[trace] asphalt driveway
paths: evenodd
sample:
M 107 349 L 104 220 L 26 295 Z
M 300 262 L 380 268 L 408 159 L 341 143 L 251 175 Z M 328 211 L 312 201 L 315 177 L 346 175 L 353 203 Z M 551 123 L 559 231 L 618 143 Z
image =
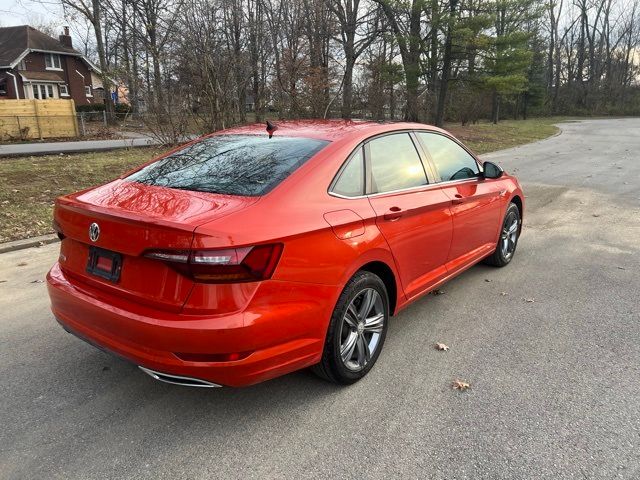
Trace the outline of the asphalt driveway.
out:
M 569 479 L 640 478 L 640 160 L 640 119 L 586 121 L 564 124 L 561 136 L 488 156 L 519 175 L 527 195 L 526 227 L 513 263 L 502 270 L 478 265 L 443 287 L 444 295 L 428 295 L 393 319 L 379 363 L 364 380 L 348 388 L 335 387 L 303 371 L 247 389 L 188 389 L 155 382 L 131 365 L 97 350 L 65 333 L 51 317 L 44 283 L 39 283 L 56 257 L 58 245 L 0 254 L 0 478 L 125 478 L 129 479 L 296 478 L 564 478 Z M 472 389 L 461 393 L 451 389 L 453 379 L 468 381 Z M 449 352 L 436 352 L 434 342 L 449 344 Z

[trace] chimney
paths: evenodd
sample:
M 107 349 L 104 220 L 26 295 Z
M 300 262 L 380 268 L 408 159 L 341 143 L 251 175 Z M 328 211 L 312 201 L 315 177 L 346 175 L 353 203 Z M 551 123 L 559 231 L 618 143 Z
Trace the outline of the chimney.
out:
M 60 43 L 66 47 L 70 48 L 74 48 L 72 46 L 72 39 L 70 35 L 69 34 L 69 27 L 65 25 L 63 34 L 60 35 L 59 38 Z

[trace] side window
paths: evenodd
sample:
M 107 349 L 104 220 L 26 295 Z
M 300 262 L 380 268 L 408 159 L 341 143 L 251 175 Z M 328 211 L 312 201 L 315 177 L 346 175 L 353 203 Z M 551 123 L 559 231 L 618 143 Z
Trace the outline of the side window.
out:
M 379 193 L 426 185 L 428 181 L 421 161 L 417 151 L 408 133 L 399 133 L 376 138 L 369 143 L 371 171 L 371 193 Z
M 345 196 L 352 197 L 363 195 L 364 189 L 364 166 L 362 148 L 359 148 L 358 152 L 351 157 L 346 165 L 342 170 L 339 177 L 331 190 L 334 193 Z
M 447 181 L 478 177 L 479 169 L 475 159 L 458 144 L 445 136 L 439 134 L 423 132 L 416 132 L 425 145 L 437 169 L 442 181 Z

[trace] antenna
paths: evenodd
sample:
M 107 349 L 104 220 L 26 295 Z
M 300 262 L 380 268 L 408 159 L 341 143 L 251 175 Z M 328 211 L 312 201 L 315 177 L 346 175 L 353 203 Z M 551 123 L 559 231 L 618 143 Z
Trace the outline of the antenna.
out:
M 269 135 L 269 139 L 272 138 L 274 132 L 278 129 L 277 125 L 273 124 L 271 121 L 267 120 L 266 122 L 267 128 L 266 126 L 266 131 L 267 131 Z

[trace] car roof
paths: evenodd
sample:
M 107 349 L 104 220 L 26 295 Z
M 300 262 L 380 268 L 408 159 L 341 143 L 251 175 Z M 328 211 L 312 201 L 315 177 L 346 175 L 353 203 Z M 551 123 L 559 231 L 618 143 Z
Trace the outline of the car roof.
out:
M 311 138 L 332 141 L 344 138 L 353 134 L 357 136 L 368 133 L 376 134 L 399 130 L 414 129 L 442 131 L 436 127 L 417 123 L 386 121 L 382 122 L 365 120 L 353 120 L 332 119 L 328 120 L 289 120 L 277 121 L 270 121 L 278 127 L 273 136 L 290 136 Z M 260 134 L 267 135 L 265 123 L 256 123 L 248 125 L 226 129 L 215 133 L 217 134 Z

